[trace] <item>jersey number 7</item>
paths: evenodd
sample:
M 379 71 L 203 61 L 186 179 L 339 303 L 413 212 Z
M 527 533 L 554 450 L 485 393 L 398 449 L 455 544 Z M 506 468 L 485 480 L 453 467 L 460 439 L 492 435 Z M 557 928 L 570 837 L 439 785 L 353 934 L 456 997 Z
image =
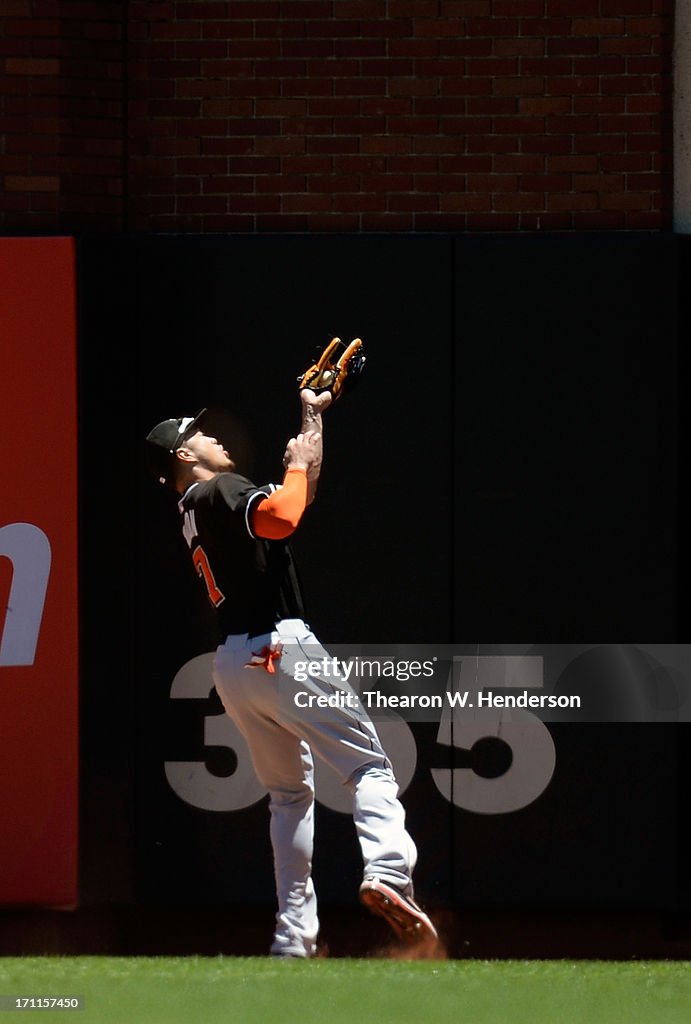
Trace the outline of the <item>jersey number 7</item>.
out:
M 201 546 L 197 546 L 194 550 L 192 556 L 194 565 L 199 576 L 203 579 L 206 586 L 209 598 L 214 607 L 218 607 L 225 599 L 225 596 L 217 585 L 205 551 Z

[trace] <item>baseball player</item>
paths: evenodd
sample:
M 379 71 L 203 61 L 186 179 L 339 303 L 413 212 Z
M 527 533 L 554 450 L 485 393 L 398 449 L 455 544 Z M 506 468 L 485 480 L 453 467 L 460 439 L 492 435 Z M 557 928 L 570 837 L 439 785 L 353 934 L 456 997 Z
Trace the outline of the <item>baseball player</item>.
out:
M 328 656 L 304 620 L 303 602 L 288 541 L 315 495 L 322 461 L 323 412 L 341 392 L 346 376 L 362 363 L 360 340 L 350 344 L 337 363 L 335 338 L 320 360 L 302 379 L 300 432 L 286 443 L 282 483 L 257 486 L 239 474 L 229 453 L 218 440 L 204 431 L 205 410 L 194 418 L 168 419 L 156 425 L 147 438 L 159 479 L 178 493 L 182 530 L 199 577 L 216 612 L 223 641 L 217 649 L 213 670 L 214 684 L 225 708 L 247 741 L 256 774 L 270 794 L 270 827 L 278 905 L 271 952 L 274 956 L 307 958 L 316 954 L 318 929 L 317 902 L 311 875 L 314 825 L 313 753 L 336 771 L 353 796 L 353 816 L 365 868 L 359 899 L 373 912 L 385 918 L 401 942 L 434 952 L 438 938 L 432 922 L 413 899 L 412 873 L 418 853 L 408 833 L 392 768 L 370 719 L 349 707 L 320 707 L 317 714 L 297 706 L 291 695 L 306 686 L 294 682 L 295 661 Z M 334 694 L 333 679 L 310 677 L 309 686 L 313 694 Z

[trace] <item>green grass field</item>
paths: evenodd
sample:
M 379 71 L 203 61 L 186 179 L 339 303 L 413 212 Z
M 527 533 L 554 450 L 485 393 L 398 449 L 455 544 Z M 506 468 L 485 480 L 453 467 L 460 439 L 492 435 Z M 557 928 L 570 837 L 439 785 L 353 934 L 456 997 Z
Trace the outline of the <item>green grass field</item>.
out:
M 0 996 L 83 996 L 84 1010 L 2 1010 L 0 1019 L 46 1020 L 57 1015 L 80 1024 L 187 1024 L 197 1019 L 205 1024 L 259 1024 L 264 1021 L 291 1024 L 460 1024 L 688 1024 L 691 1019 L 691 968 L 687 962 L 504 961 L 409 961 L 352 959 L 277 961 L 267 958 L 28 957 L 0 959 Z

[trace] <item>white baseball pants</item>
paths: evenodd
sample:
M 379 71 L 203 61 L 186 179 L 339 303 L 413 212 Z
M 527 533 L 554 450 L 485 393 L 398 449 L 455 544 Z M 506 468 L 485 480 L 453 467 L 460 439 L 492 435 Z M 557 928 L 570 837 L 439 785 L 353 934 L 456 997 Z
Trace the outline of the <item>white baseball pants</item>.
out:
M 297 691 L 328 695 L 349 687 L 330 678 L 313 677 L 299 684 L 294 678 L 296 662 L 330 657 L 301 618 L 280 621 L 272 633 L 248 639 L 247 635 L 231 635 L 217 651 L 213 671 L 215 686 L 225 708 L 247 741 L 257 776 L 270 793 L 270 832 L 273 851 L 278 905 L 276 928 L 271 949 L 273 955 L 308 957 L 315 953 L 318 928 L 317 902 L 311 877 L 314 829 L 314 777 L 312 752 L 332 767 L 352 793 L 354 821 L 364 863 L 364 875 L 374 874 L 412 896 L 412 873 L 417 857 L 416 847 L 405 828 L 405 817 L 394 774 L 372 723 L 362 711 L 344 707 L 309 709 L 297 707 L 293 697 Z M 257 664 L 271 650 L 275 652 L 282 645 L 281 657 Z M 275 672 L 265 670 L 271 663 Z

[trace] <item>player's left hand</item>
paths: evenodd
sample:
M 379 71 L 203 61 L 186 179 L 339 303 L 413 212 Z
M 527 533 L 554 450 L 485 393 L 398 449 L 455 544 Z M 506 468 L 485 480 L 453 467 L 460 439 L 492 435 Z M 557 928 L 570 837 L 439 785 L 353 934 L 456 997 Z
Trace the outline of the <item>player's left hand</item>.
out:
M 299 394 L 303 406 L 309 406 L 314 413 L 322 413 L 333 403 L 333 397 L 331 393 L 326 390 L 318 395 L 310 389 L 305 388 L 300 390 Z

